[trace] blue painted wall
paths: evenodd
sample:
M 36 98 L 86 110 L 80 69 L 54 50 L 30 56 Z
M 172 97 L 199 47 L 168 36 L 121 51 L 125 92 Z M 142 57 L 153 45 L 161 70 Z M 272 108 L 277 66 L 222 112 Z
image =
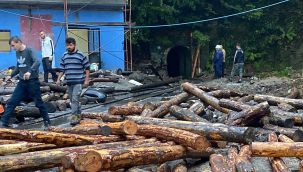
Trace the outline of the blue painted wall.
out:
M 103 61 L 104 65 L 103 69 L 115 69 L 119 68 L 124 69 L 124 28 L 120 26 L 88 26 L 91 28 L 96 28 L 100 29 L 100 44 L 101 60 Z M 90 11 L 82 10 L 76 13 L 73 13 L 69 16 L 68 21 L 69 23 L 78 22 L 124 22 L 124 15 L 123 11 Z M 20 16 L 0 11 L 0 30 L 10 30 L 12 36 L 15 35 L 20 36 Z M 63 26 L 52 26 L 54 42 L 58 39 L 58 44 L 55 50 L 56 62 L 56 66 L 58 66 L 62 55 L 65 51 L 65 31 L 63 30 L 60 37 L 59 36 L 60 31 Z M 64 15 L 63 10 L 59 10 L 33 9 L 32 12 L 33 15 L 52 15 L 53 22 L 60 22 L 64 21 Z M 0 52 L 0 70 L 7 68 L 7 67 L 16 65 L 15 53 L 13 50 L 9 52 Z M 3 9 L 11 12 L 19 14 L 28 15 L 28 10 L 7 9 Z M 41 60 L 41 50 L 35 50 L 37 53 L 37 57 Z M 84 28 L 88 28 L 87 26 Z

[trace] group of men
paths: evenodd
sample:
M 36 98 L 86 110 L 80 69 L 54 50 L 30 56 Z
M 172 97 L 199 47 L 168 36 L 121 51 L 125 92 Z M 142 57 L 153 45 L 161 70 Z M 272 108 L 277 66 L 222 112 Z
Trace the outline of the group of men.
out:
M 222 45 L 216 45 L 215 50 L 215 52 L 213 58 L 213 63 L 215 74 L 215 78 L 220 78 L 224 77 L 224 73 L 226 57 L 226 52 Z M 244 63 L 244 53 L 239 43 L 237 43 L 236 46 L 236 50 L 233 61 L 233 66 L 229 80 L 231 81 L 235 74 L 239 75 L 239 79 L 238 82 L 240 83 L 242 82 Z
M 53 69 L 52 71 L 52 65 L 54 61 L 54 47 L 52 39 L 46 35 L 44 31 L 40 32 L 42 52 L 42 61 L 44 72 L 44 82 L 48 82 L 48 74 L 51 73 L 53 81 L 60 86 L 61 78 L 65 74 L 66 85 L 67 83 L 69 97 L 71 101 L 72 116 L 70 123 L 71 125 L 75 125 L 79 123 L 81 119 L 81 104 L 79 100 L 82 91 L 82 87 L 88 86 L 89 80 L 89 62 L 86 56 L 76 48 L 76 40 L 73 38 L 67 38 L 65 41 L 66 51 L 61 59 L 59 70 L 60 70 L 58 77 Z M 9 77 L 9 80 L 14 77 L 18 77 L 19 81 L 11 97 L 7 102 L 4 113 L 1 118 L 0 127 L 5 128 L 9 128 L 10 118 L 16 106 L 20 104 L 21 101 L 30 98 L 34 101 L 36 106 L 39 110 L 44 122 L 44 129 L 47 130 L 51 123 L 47 110 L 41 97 L 39 74 L 39 70 L 40 62 L 37 58 L 33 50 L 25 45 L 19 37 L 14 36 L 9 39 L 9 44 L 16 52 L 17 64 L 15 69 Z

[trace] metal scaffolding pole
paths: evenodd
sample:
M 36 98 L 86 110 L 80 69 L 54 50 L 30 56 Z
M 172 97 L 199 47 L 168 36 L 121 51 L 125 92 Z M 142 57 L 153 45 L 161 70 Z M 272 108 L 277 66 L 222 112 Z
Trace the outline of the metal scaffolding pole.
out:
M 129 16 L 129 27 L 130 39 L 129 37 L 130 41 L 130 70 L 133 71 L 133 64 L 132 49 L 132 27 L 131 29 L 132 21 L 132 0 L 129 0 L 129 4 L 130 8 L 129 11 L 130 9 Z
M 67 15 L 68 9 L 68 0 L 64 0 L 64 11 L 65 25 L 65 38 L 69 37 L 68 36 L 68 13 Z

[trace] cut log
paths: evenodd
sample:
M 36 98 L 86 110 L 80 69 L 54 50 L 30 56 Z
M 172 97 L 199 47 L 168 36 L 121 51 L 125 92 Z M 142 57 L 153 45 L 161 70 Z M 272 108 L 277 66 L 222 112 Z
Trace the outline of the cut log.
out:
M 188 93 L 182 93 L 180 94 L 175 96 L 171 99 L 165 102 L 156 109 L 150 113 L 146 115 L 148 116 L 146 117 L 156 117 L 160 118 L 165 116 L 169 111 L 169 108 L 174 105 L 177 105 L 187 100 L 190 96 Z
M 238 102 L 244 103 L 248 102 L 252 100 L 254 100 L 254 96 L 252 95 L 248 95 L 243 97 L 242 96 L 239 100 L 238 98 Z
M 193 112 L 198 115 L 202 114 L 204 112 L 205 108 L 204 104 L 200 101 L 198 101 L 194 103 L 188 110 Z
M 291 90 L 291 93 L 286 97 L 293 99 L 295 99 L 299 97 L 300 95 L 300 94 L 299 90 L 295 87 L 294 86 Z
M 219 154 L 212 154 L 210 157 L 210 163 L 212 172 L 228 172 L 228 166 L 227 166 L 225 158 L 224 159 L 223 155 Z
M 143 140 L 129 141 L 110 143 L 106 143 L 102 144 L 85 146 L 64 148 L 49 150 L 33 152 L 19 154 L 15 155 L 11 155 L 3 157 L 0 157 L 0 167 L 1 171 L 9 171 L 18 170 L 29 171 L 54 167 L 62 165 L 61 164 L 61 158 L 70 153 L 74 152 L 78 152 L 84 149 L 105 149 L 115 147 L 120 147 L 130 145 L 142 144 L 147 143 L 151 143 L 155 142 L 155 139 L 149 139 L 147 140 Z
M 50 83 L 41 82 L 41 85 L 44 86 L 49 86 L 50 87 L 50 91 L 58 92 L 65 93 L 67 90 L 67 86 L 62 86 Z
M 53 127 L 49 127 L 49 131 L 60 133 L 80 134 L 85 135 L 97 135 L 110 136 L 108 135 L 112 134 L 112 130 L 109 126 L 105 125 L 99 125 L 89 126 L 85 126 L 81 125 L 81 126 L 72 127 L 68 128 Z
M 219 101 L 218 99 L 214 97 L 209 95 L 200 89 L 196 86 L 187 82 L 182 84 L 183 89 L 188 92 L 197 97 L 203 102 L 209 105 L 210 105 L 216 109 L 224 113 L 228 113 L 231 111 L 228 109 L 224 108 L 219 105 Z
M 303 113 L 297 113 L 284 111 L 276 107 L 270 107 L 271 114 L 275 116 L 282 116 L 292 118 L 294 120 L 295 124 L 299 125 L 303 125 Z
M 57 100 L 56 103 L 57 106 L 60 111 L 66 111 L 68 105 L 66 105 L 70 103 L 69 99 L 67 100 Z
M 113 106 L 108 109 L 108 113 L 111 115 L 130 115 L 141 114 L 143 110 L 142 106 Z
M 176 145 L 178 146 L 162 146 L 158 147 L 140 148 L 132 148 L 121 150 L 108 150 L 92 151 L 88 152 L 82 160 L 83 163 L 79 164 L 75 164 L 76 170 L 83 171 L 83 170 L 88 171 L 114 170 L 122 168 L 125 168 L 138 165 L 142 165 L 154 163 L 161 163 L 172 160 L 178 159 L 184 156 L 187 150 L 182 146 Z
M 172 172 L 187 172 L 188 170 L 186 166 L 182 164 L 179 164 L 173 168 Z
M 0 140 L 0 145 L 11 144 L 21 143 L 24 141 L 10 140 Z
M 226 124 L 231 125 L 244 125 L 244 126 L 248 125 L 264 116 L 269 114 L 269 105 L 267 102 L 263 102 L 259 104 L 251 107 L 250 109 L 246 109 L 240 112 L 234 112 L 230 113 L 228 118 L 226 122 Z
M 247 105 L 240 102 L 234 101 L 227 99 L 220 99 L 219 104 L 222 107 L 226 108 L 239 112 L 243 110 L 251 109 L 253 107 L 248 105 Z
M 177 143 L 186 147 L 190 147 L 196 150 L 205 150 L 210 147 L 210 144 L 205 137 L 197 134 L 192 133 L 187 131 L 165 127 L 162 127 L 154 125 L 139 125 L 138 130 L 138 135 L 153 137 L 156 137 L 160 139 L 166 140 L 173 141 Z
M 150 118 L 135 116 L 127 116 L 127 119 L 135 121 L 138 124 L 149 124 L 161 126 L 174 128 L 188 131 L 201 135 L 205 135 L 209 140 L 226 141 L 233 142 L 244 143 L 253 141 L 255 138 L 255 129 L 247 127 L 242 127 L 230 126 L 222 124 L 216 123 L 193 122 L 183 121 L 171 120 L 152 118 Z
M 278 106 L 281 110 L 288 112 L 296 112 L 297 110 L 292 106 L 288 104 L 284 103 L 279 103 Z
M 149 88 L 152 88 L 166 85 L 177 82 L 181 79 L 179 78 L 170 78 L 170 79 L 163 81 L 159 81 L 148 84 L 141 85 L 139 86 L 135 86 L 130 89 L 132 93 L 133 92 L 139 91 L 141 90 L 145 90 Z
M 45 102 L 49 102 L 52 101 L 57 100 L 57 98 L 55 94 L 51 93 L 47 94 L 46 94 L 42 96 L 42 100 Z
M 302 160 L 299 165 L 299 172 L 303 172 L 303 160 Z
M 41 117 L 40 112 L 38 108 L 34 106 L 17 106 L 15 109 L 14 113 L 13 113 L 15 116 L 26 117 L 40 118 Z
M 193 112 L 182 108 L 177 106 L 171 106 L 169 110 L 170 110 L 170 114 L 180 120 L 196 122 L 210 122 L 205 119 L 204 119 Z
M 258 102 L 262 102 L 267 101 L 270 105 L 274 105 L 275 106 L 281 103 L 284 103 L 289 104 L 295 107 L 296 108 L 302 109 L 303 107 L 303 100 L 301 99 L 293 99 L 281 97 L 277 97 L 273 96 L 265 95 L 256 94 L 254 97 L 254 100 Z
M 21 142 L 20 143 L 8 144 L 6 144 L 0 145 L 0 154 L 1 156 L 6 155 L 21 153 L 27 152 L 31 152 L 36 151 L 49 149 L 56 148 L 56 145 L 52 144 L 35 143 Z
M 283 134 L 291 138 L 295 141 L 303 141 L 303 131 L 299 129 L 291 128 L 286 128 L 273 125 L 269 124 L 265 125 L 264 124 L 263 128 L 269 130 L 274 131 L 278 133 Z
M 137 133 L 138 129 L 138 127 L 136 123 L 132 121 L 128 120 L 126 120 L 122 122 L 111 123 L 107 123 L 108 126 L 112 129 L 112 133 L 118 135 L 135 135 Z
M 251 162 L 251 151 L 249 145 L 245 145 L 241 147 L 239 154 L 236 159 L 236 168 L 237 172 L 255 172 L 255 169 L 252 163 Z
M 143 105 L 143 109 L 148 109 L 153 111 L 154 110 L 164 103 L 164 101 L 159 101 L 161 102 L 148 102 Z
M 284 161 L 280 158 L 274 157 L 276 158 L 269 157 L 271 158 L 268 158 L 271 163 L 271 165 L 273 169 L 273 171 L 280 172 L 280 171 L 283 172 L 290 172 L 290 171 L 287 166 L 286 166 Z M 278 142 L 278 138 L 276 134 L 274 133 L 270 133 L 269 136 L 268 141 L 271 142 L 276 143 Z
M 253 156 L 270 157 L 303 157 L 303 143 L 301 142 L 288 143 L 278 142 L 252 142 L 251 144 L 251 148 Z
M 121 137 L 117 136 L 87 136 L 83 135 L 67 134 L 51 132 L 39 131 L 20 130 L 8 129 L 0 128 L 0 139 L 13 139 L 18 140 L 35 142 L 44 143 L 54 144 L 60 147 L 70 146 L 81 145 L 87 145 L 92 144 L 109 142 L 118 141 L 122 139 Z
M 265 125 L 270 124 L 279 126 L 288 128 L 292 128 L 293 127 L 295 123 L 293 118 L 280 115 L 274 114 L 276 115 L 271 114 L 270 116 L 266 116 L 261 119 L 262 124 Z
M 238 155 L 238 150 L 236 146 L 231 146 L 233 147 L 229 148 L 228 153 L 226 160 L 228 170 L 231 172 L 236 172 L 236 159 Z
M 100 119 L 105 122 L 119 122 L 124 121 L 125 118 L 121 116 L 111 115 L 107 114 L 109 113 L 99 112 L 82 112 L 82 114 L 81 114 L 83 118 L 96 119 Z
M 239 97 L 247 96 L 247 94 L 239 93 L 234 91 L 228 90 L 214 90 L 216 91 L 212 91 L 208 93 L 209 95 L 214 97 L 222 99 L 221 98 Z
M 185 157 L 184 158 L 200 159 L 203 158 L 209 158 L 211 154 L 213 154 L 220 151 L 220 149 L 215 149 L 211 147 L 210 147 L 205 150 L 195 150 L 191 148 L 187 148 L 187 152 Z

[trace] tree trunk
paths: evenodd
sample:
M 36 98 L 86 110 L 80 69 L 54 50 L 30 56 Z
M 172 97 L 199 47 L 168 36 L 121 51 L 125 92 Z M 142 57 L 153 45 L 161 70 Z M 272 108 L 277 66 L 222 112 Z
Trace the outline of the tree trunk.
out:
M 296 108 L 302 109 L 303 107 L 303 100 L 301 99 L 293 99 L 281 97 L 278 97 L 266 95 L 261 95 L 257 94 L 254 96 L 254 100 L 258 102 L 262 102 L 267 101 L 270 105 L 274 105 L 275 106 L 281 103 L 285 103 L 293 106 Z
M 255 169 L 252 163 L 251 162 L 251 151 L 249 147 L 249 145 L 245 145 L 241 147 L 239 154 L 236 159 L 236 166 L 237 172 L 254 172 L 255 170 Z
M 200 101 L 198 101 L 194 103 L 188 110 L 193 112 L 198 115 L 202 114 L 204 112 L 205 108 L 204 104 Z
M 275 107 L 270 107 L 271 114 L 275 116 L 282 116 L 286 117 L 291 118 L 293 119 L 295 124 L 300 125 L 302 125 L 303 123 L 303 113 L 285 112 L 287 111 L 280 110 L 279 108 Z
M 238 155 L 238 152 L 237 147 L 233 146 L 230 149 L 229 147 L 228 154 L 226 160 L 228 170 L 231 172 L 236 172 L 236 159 Z
M 252 142 L 251 145 L 252 154 L 255 156 L 268 157 L 303 157 L 303 143 L 301 142 L 288 143 L 278 142 Z
M 249 109 L 246 109 L 240 112 L 236 112 L 230 113 L 228 118 L 226 122 L 226 124 L 231 125 L 242 125 L 246 126 L 268 114 L 270 112 L 269 109 L 269 104 L 266 102 L 264 102 L 257 105 L 253 106 Z
M 5 155 L 21 153 L 26 152 L 30 152 L 42 150 L 56 148 L 56 145 L 52 144 L 35 143 L 21 142 L 22 143 L 6 144 L 0 145 L 0 154 L 1 156 Z
M 281 134 L 283 134 L 291 138 L 295 141 L 303 141 L 303 131 L 299 129 L 291 128 L 285 128 L 269 124 L 265 125 L 264 124 L 263 128 L 266 129 L 277 132 Z
M 277 157 L 273 158 L 271 157 L 269 158 L 268 158 L 271 163 L 273 170 L 273 171 L 278 172 L 290 172 L 290 171 L 283 160 L 280 158 L 275 158 Z M 269 134 L 269 136 L 268 141 L 274 143 L 278 143 L 278 138 L 276 134 L 274 133 L 273 133 Z
M 297 110 L 292 106 L 288 104 L 284 103 L 279 103 L 278 106 L 281 110 L 288 112 L 296 112 Z
M 79 164 L 75 164 L 76 169 L 80 171 L 93 171 L 110 170 L 114 170 L 122 168 L 125 168 L 133 166 L 142 165 L 148 164 L 161 163 L 172 160 L 178 159 L 184 156 L 187 150 L 182 146 L 176 145 L 178 146 L 162 146 L 158 147 L 140 148 L 131 148 L 122 150 L 108 150 L 92 151 L 88 152 L 82 160 L 80 160 L 84 163 Z
M 216 109 L 224 113 L 228 113 L 231 111 L 228 109 L 224 108 L 219 105 L 219 101 L 218 99 L 214 97 L 209 95 L 200 89 L 196 86 L 187 82 L 185 83 L 183 83 L 182 86 L 184 90 L 199 98 L 203 102 L 209 105 L 210 105 Z
M 146 114 L 147 116 L 145 117 L 156 117 L 160 118 L 165 116 L 169 111 L 169 108 L 174 105 L 177 105 L 185 101 L 190 97 L 188 93 L 182 93 L 180 94 L 175 96 L 171 99 L 165 102 L 156 109 L 150 113 Z
M 108 109 L 108 113 L 111 115 L 130 115 L 141 114 L 143 110 L 142 106 L 113 106 Z
M 238 93 L 230 90 L 214 90 L 216 91 L 212 91 L 208 93 L 209 95 L 214 97 L 222 99 L 221 98 L 239 97 L 247 96 L 247 94 Z
M 196 134 L 186 131 L 178 129 L 163 127 L 152 125 L 140 125 L 138 131 L 138 135 L 153 137 L 154 137 L 165 140 L 173 141 L 177 143 L 186 147 L 191 147 L 192 149 L 199 150 L 206 150 L 209 146 L 210 148 L 210 144 L 205 137 L 200 135 Z
M 212 154 L 210 157 L 210 163 L 212 172 L 228 172 L 228 167 L 225 159 L 223 155 L 219 154 Z
M 249 142 L 255 139 L 255 135 L 254 131 L 256 131 L 252 128 L 244 127 L 228 126 L 223 124 L 217 123 L 192 122 L 184 121 L 170 120 L 164 119 L 150 118 L 135 116 L 127 116 L 127 119 L 135 121 L 138 124 L 149 124 L 161 126 L 165 127 L 169 127 L 188 131 L 201 135 L 204 135 L 210 140 L 225 141 L 242 143 L 245 142 Z
M 96 119 L 100 119 L 105 122 L 119 122 L 124 121 L 125 118 L 121 116 L 111 115 L 107 114 L 109 113 L 97 112 L 82 112 L 82 114 L 81 114 L 83 118 Z
M 71 134 L 67 134 L 51 132 L 39 131 L 20 130 L 8 129 L 0 128 L 0 139 L 14 139 L 18 140 L 45 143 L 54 144 L 60 147 L 72 146 L 79 145 L 86 145 L 100 143 L 110 142 L 114 141 L 118 141 L 122 139 L 118 136 L 90 136 Z
M 253 107 L 248 105 L 247 105 L 240 102 L 234 101 L 227 99 L 220 99 L 219 104 L 222 107 L 233 110 L 239 112 L 245 110 L 250 109 Z
M 182 108 L 177 106 L 171 106 L 170 109 L 170 114 L 180 120 L 196 122 L 210 122 L 205 119 L 204 119 L 193 112 Z
M 80 125 L 82 126 L 77 126 L 68 128 L 52 127 L 49 128 L 49 131 L 60 133 L 80 134 L 85 135 L 97 135 L 110 136 L 108 135 L 112 134 L 112 130 L 109 126 L 105 125 L 100 125 L 88 126 L 84 126 Z
M 15 155 L 11 155 L 3 157 L 0 157 L 0 168 L 2 171 L 19 170 L 30 171 L 40 169 L 44 169 L 62 165 L 61 164 L 61 158 L 70 153 L 77 152 L 78 152 L 84 149 L 105 149 L 114 147 L 118 147 L 130 145 L 142 144 L 147 143 L 151 143 L 155 142 L 155 139 L 150 139 L 146 140 L 139 140 L 129 141 L 110 143 L 104 143 L 102 144 L 85 146 L 73 147 L 64 148 L 49 150 L 35 152 L 25 153 Z

